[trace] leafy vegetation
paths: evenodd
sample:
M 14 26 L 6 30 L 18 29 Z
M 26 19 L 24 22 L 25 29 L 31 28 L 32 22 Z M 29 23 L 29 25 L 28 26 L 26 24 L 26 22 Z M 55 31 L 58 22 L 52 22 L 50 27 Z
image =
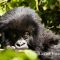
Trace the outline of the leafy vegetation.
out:
M 10 49 L 6 49 L 2 51 L 0 51 L 0 60 L 38 60 L 36 53 L 30 50 L 22 50 L 18 52 L 14 50 Z

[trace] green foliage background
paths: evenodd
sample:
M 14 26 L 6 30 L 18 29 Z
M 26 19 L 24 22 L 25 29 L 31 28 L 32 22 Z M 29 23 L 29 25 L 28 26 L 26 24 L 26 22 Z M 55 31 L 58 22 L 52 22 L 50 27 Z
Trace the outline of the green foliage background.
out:
M 55 32 L 59 34 L 60 34 L 60 0 L 0 0 L 0 15 L 2 15 L 9 10 L 14 8 L 17 7 L 22 6 L 26 6 L 30 7 L 35 10 L 36 10 L 36 12 L 40 15 L 42 19 L 42 23 L 44 23 L 46 27 L 47 28 L 54 31 Z

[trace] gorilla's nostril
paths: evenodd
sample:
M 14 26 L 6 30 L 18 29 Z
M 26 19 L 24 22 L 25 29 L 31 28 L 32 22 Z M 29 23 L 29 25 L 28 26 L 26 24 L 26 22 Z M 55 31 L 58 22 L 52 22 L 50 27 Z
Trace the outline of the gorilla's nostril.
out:
M 19 45 L 21 46 L 25 44 L 24 42 L 23 44 Z
M 15 44 L 18 46 L 20 46 L 20 44 Z
M 17 43 L 16 45 L 19 46 L 19 47 L 24 45 L 26 43 L 20 44 Z

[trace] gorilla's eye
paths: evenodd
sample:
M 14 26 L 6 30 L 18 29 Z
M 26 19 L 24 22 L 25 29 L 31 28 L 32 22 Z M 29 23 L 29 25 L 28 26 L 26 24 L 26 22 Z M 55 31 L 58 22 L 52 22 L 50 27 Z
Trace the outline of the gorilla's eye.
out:
M 28 36 L 24 36 L 24 39 L 28 39 Z
M 29 32 L 25 32 L 25 35 L 29 35 Z
M 27 32 L 25 32 L 24 39 L 28 39 L 29 35 L 29 33 Z

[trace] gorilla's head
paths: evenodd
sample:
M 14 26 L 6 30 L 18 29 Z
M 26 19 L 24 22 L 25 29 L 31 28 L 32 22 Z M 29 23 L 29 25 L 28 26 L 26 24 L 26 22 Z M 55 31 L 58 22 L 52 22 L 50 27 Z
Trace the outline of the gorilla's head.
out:
M 26 47 L 30 46 L 29 47 L 33 49 L 35 48 L 33 48 L 36 44 L 37 43 L 32 41 L 37 40 L 38 40 L 39 28 L 39 20 L 40 20 L 38 15 L 36 14 L 34 10 L 33 10 L 29 8 L 20 7 L 16 8 L 12 10 L 11 10 L 6 13 L 1 17 L 0 26 L 0 31 L 4 33 L 3 34 L 2 36 L 4 36 L 2 39 L 1 46 L 2 44 L 2 48 L 4 48 L 6 46 L 13 46 L 17 48 L 18 49 L 19 49 L 25 46 Z M 38 24 L 37 25 L 37 23 L 38 23 Z M 29 46 L 27 46 L 27 45 L 28 45 Z

